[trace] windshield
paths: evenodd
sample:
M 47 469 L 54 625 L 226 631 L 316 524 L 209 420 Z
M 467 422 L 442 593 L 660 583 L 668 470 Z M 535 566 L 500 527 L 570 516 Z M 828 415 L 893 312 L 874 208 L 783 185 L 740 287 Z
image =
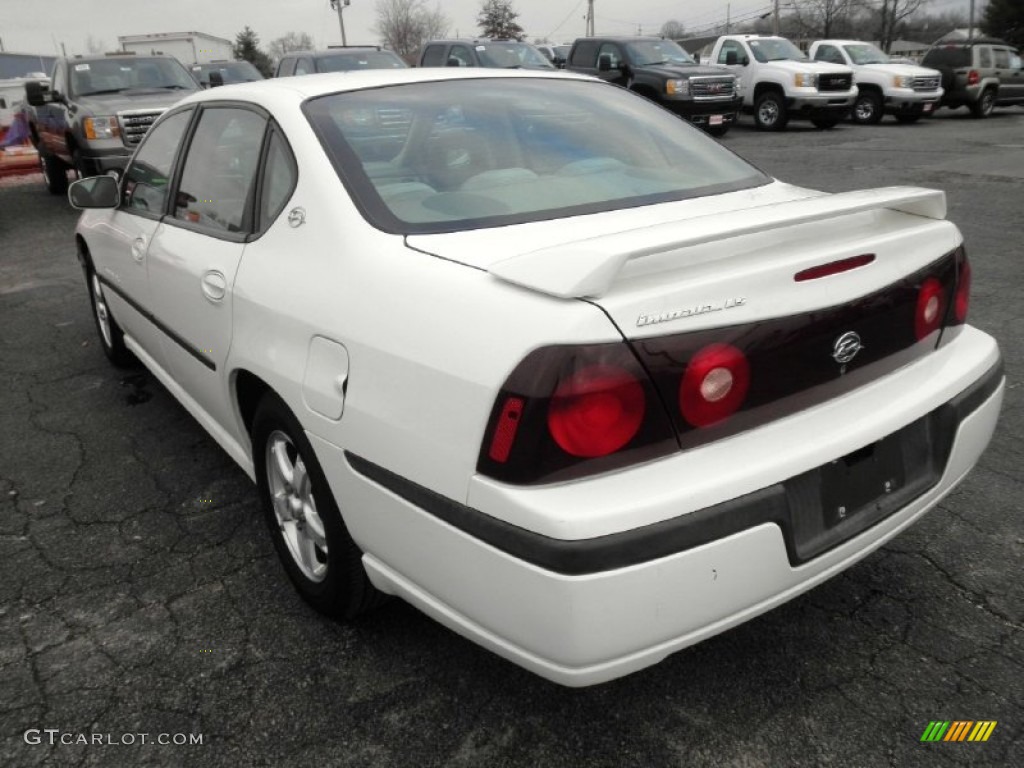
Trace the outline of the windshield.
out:
M 176 59 L 158 58 L 109 57 L 109 58 L 71 64 L 71 90 L 73 95 L 80 97 L 98 94 L 145 90 L 155 91 L 164 90 L 197 90 L 198 86 L 185 68 Z
M 770 61 L 784 60 L 807 61 L 806 55 L 790 41 L 784 38 L 767 38 L 763 39 L 750 40 L 749 44 L 756 60 L 762 63 Z
M 693 58 L 675 42 L 668 40 L 633 42 L 626 46 L 636 66 L 649 66 L 659 64 L 696 64 Z
M 474 46 L 478 56 L 481 66 L 492 68 L 518 68 L 541 69 L 554 69 L 551 63 L 537 50 L 533 46 L 522 43 L 508 42 L 510 43 L 494 43 L 478 44 Z
M 219 72 L 225 84 L 251 82 L 263 79 L 263 77 L 253 65 L 246 61 L 235 62 L 213 63 L 194 66 L 193 71 L 199 78 L 202 83 L 209 84 L 211 72 Z
M 883 52 L 875 46 L 865 43 L 861 43 L 853 45 L 847 45 L 843 46 L 855 65 L 879 64 L 884 64 L 889 62 L 889 57 Z
M 364 51 L 342 53 L 328 56 L 318 57 L 317 62 L 317 71 L 322 73 L 370 69 L 408 68 L 407 64 L 398 56 L 391 51 L 364 50 Z
M 400 85 L 333 94 L 311 100 L 303 107 L 337 171 L 369 221 L 382 230 L 406 234 L 454 231 L 558 218 L 715 194 L 769 183 L 767 177 L 713 140 L 652 103 L 604 83 L 568 80 L 516 78 L 482 78 Z

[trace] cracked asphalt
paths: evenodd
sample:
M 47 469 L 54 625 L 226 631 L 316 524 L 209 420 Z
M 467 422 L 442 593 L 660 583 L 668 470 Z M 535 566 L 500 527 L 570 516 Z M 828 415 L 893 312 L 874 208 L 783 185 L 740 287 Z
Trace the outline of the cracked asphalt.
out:
M 975 272 L 971 322 L 999 338 L 1009 383 L 1000 427 L 981 463 L 959 488 L 911 530 L 842 575 L 782 607 L 628 678 L 583 690 L 560 689 L 480 649 L 396 600 L 353 624 L 332 623 L 308 610 L 292 590 L 274 555 L 249 481 L 165 390 L 142 371 L 127 374 L 108 367 L 98 344 L 71 238 L 77 215 L 31 176 L 0 188 L 0 766 L 288 766 L 314 763 L 351 766 L 895 766 L 1024 765 L 1024 392 L 1022 203 L 1024 199 L 1024 108 L 974 122 L 962 109 L 913 126 L 842 127 L 823 133 L 795 124 L 786 134 L 756 134 L 747 118 L 724 142 L 782 180 L 833 191 L 896 184 L 931 186 L 947 191 L 950 217 L 963 229 Z M 919 738 L 930 720 L 997 720 L 989 743 L 921 744 Z M 160 734 L 202 735 L 201 745 L 153 744 Z M 103 744 L 60 744 L 97 734 Z

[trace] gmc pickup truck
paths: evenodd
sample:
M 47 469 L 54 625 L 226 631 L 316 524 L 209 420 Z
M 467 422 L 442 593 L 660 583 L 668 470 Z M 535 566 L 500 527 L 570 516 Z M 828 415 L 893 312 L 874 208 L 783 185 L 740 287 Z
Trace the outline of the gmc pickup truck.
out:
M 674 41 L 652 37 L 592 37 L 577 39 L 573 45 L 565 68 L 570 71 L 593 75 L 622 86 L 648 98 L 716 136 L 723 136 L 735 120 L 742 103 L 735 76 L 725 68 L 701 66 Z
M 139 142 L 159 115 L 183 97 L 201 88 L 181 63 L 169 56 L 153 56 L 134 54 L 109 54 L 98 56 L 63 58 L 56 60 L 49 85 L 36 81 L 27 82 L 25 88 L 29 109 L 30 137 L 40 155 L 40 165 L 47 188 L 54 194 L 63 194 L 68 187 L 67 171 L 73 169 L 80 178 L 124 167 Z
M 887 114 L 893 114 L 899 123 L 912 123 L 929 114 L 937 107 L 944 92 L 941 86 L 941 72 L 910 64 L 890 63 L 888 55 L 870 43 L 850 40 L 819 40 L 811 45 L 808 55 L 812 60 L 848 66 L 854 71 L 858 94 L 851 113 L 852 122 L 863 124 L 876 124 Z
M 727 67 L 737 75 L 742 85 L 744 111 L 752 112 L 757 129 L 781 132 L 792 118 L 808 119 L 819 129 L 831 129 L 841 120 L 848 116 L 857 94 L 853 71 L 846 66 L 811 61 L 789 40 L 779 37 L 752 35 L 730 35 L 717 38 L 710 61 Z

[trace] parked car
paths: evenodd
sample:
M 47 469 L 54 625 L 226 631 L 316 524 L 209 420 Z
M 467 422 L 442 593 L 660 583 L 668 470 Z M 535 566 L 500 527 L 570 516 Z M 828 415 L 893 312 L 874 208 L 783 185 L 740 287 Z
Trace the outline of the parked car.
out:
M 214 61 L 206 63 L 192 65 L 191 70 L 192 75 L 203 88 L 217 87 L 221 85 L 246 82 L 255 82 L 265 78 L 254 65 L 247 61 Z
M 947 42 L 934 45 L 925 55 L 922 64 L 939 70 L 942 75 L 942 84 L 945 91 L 941 105 L 951 108 L 967 106 L 975 118 L 987 118 L 995 107 L 1024 104 L 1024 70 L 1019 50 L 998 39 L 978 38 L 968 42 Z
M 663 38 L 645 37 L 590 37 L 577 39 L 572 48 L 566 68 L 571 71 L 593 75 L 630 90 L 649 99 L 718 137 L 723 136 L 735 121 L 742 102 L 737 79 L 730 71 L 721 67 L 703 67 L 675 42 Z
M 560 45 L 536 44 L 534 47 L 539 51 L 557 68 L 564 68 L 571 50 L 571 45 Z
M 38 81 L 29 81 L 25 85 L 31 139 L 39 154 L 44 183 L 52 194 L 63 194 L 67 190 L 67 171 L 74 170 L 79 178 L 122 168 L 151 125 L 163 111 L 199 87 L 182 64 L 170 56 L 131 54 L 109 54 L 104 56 L 61 58 L 56 61 L 48 86 Z
M 554 65 L 535 47 L 529 44 L 512 40 L 468 39 L 455 39 L 453 40 L 432 40 L 424 44 L 418 63 L 419 67 L 473 67 L 496 68 L 553 69 Z
M 940 191 L 899 187 L 828 195 L 774 180 L 657 105 L 596 79 L 562 72 L 412 69 L 358 72 L 231 86 L 196 94 L 162 115 L 118 181 L 109 175 L 75 182 L 69 197 L 84 209 L 75 236 L 103 352 L 117 365 L 139 358 L 255 481 L 273 542 L 296 589 L 315 609 L 352 617 L 392 593 L 505 658 L 563 684 L 588 685 L 624 675 L 779 605 L 847 568 L 906 528 L 949 493 L 977 461 L 993 433 L 1005 386 L 997 343 L 967 323 L 971 268 Z M 387 118 L 403 112 L 402 131 Z
M 375 46 L 330 46 L 327 50 L 290 52 L 282 57 L 275 72 L 275 77 L 320 73 L 354 71 L 368 69 L 400 69 L 409 67 L 405 61 L 392 51 Z
M 732 70 L 741 81 L 744 111 L 752 113 L 757 128 L 768 131 L 783 131 L 791 118 L 807 119 L 819 129 L 831 129 L 848 116 L 858 92 L 852 69 L 846 66 L 808 60 L 806 55 L 787 38 L 744 34 L 719 37 L 712 51 L 711 60 Z
M 848 66 L 854 71 L 858 93 L 850 115 L 853 122 L 861 124 L 878 124 L 885 114 L 892 114 L 900 123 L 914 123 L 923 116 L 932 114 L 943 94 L 940 72 L 919 66 L 895 63 L 882 51 L 871 43 L 849 40 L 822 40 L 812 43 L 807 55 L 813 60 Z

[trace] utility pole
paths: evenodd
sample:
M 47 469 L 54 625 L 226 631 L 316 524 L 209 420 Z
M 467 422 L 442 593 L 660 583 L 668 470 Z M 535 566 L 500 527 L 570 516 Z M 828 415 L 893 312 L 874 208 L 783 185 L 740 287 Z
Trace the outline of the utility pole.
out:
M 777 36 L 780 34 L 780 30 L 779 7 L 780 5 L 779 0 L 774 0 L 773 7 L 773 34 Z
M 727 15 L 725 29 L 725 34 L 730 34 L 731 28 L 731 4 L 727 4 Z
M 343 46 L 347 45 L 346 35 L 343 16 L 343 10 L 344 6 L 348 6 L 350 4 L 350 0 L 331 0 L 331 5 L 336 8 L 338 17 Z
M 588 0 L 588 8 L 586 18 L 586 28 L 585 37 L 591 37 L 595 36 L 594 13 L 594 0 Z
M 973 36 L 974 23 L 975 15 L 975 0 L 971 0 L 970 3 L 969 19 L 968 34 L 968 43 L 972 42 Z

